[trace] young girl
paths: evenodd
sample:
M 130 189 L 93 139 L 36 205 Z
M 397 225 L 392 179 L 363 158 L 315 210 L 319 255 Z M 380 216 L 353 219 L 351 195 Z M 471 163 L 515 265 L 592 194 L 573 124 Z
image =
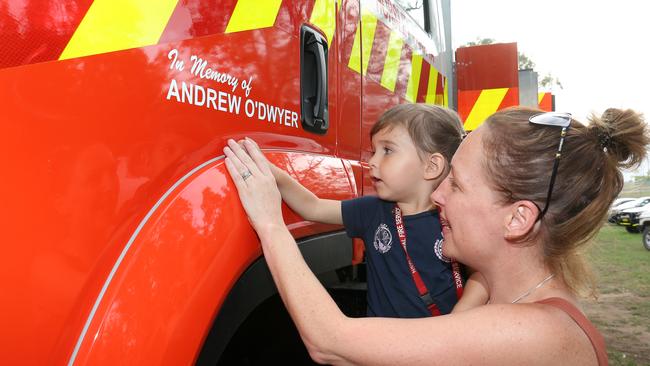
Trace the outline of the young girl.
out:
M 371 135 L 373 154 L 369 161 L 370 173 L 377 196 L 367 196 L 345 201 L 320 199 L 282 170 L 269 164 L 283 199 L 293 210 L 307 220 L 333 224 L 343 224 L 349 236 L 362 238 L 365 243 L 368 279 L 367 316 L 413 318 L 449 313 L 463 292 L 457 265 L 442 256 L 442 237 L 438 214 L 430 199 L 430 195 L 443 180 L 449 171 L 449 162 L 460 143 L 464 132 L 457 114 L 451 110 L 433 105 L 417 104 L 406 104 L 397 106 L 384 113 L 372 128 Z M 248 138 L 242 145 L 250 152 L 258 147 Z

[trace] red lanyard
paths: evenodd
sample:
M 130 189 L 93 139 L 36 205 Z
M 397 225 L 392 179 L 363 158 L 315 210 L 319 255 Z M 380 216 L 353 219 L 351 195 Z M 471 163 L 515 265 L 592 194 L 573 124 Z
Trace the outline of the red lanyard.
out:
M 396 205 L 394 209 L 395 221 L 400 242 L 405 254 L 410 271 L 419 293 L 420 297 L 434 317 L 442 314 L 435 303 L 408 253 L 406 245 L 406 232 L 403 223 L 401 209 Z M 455 285 L 456 287 L 457 299 L 460 300 L 463 290 L 462 278 L 460 274 L 460 267 L 457 261 L 452 259 L 451 263 Z

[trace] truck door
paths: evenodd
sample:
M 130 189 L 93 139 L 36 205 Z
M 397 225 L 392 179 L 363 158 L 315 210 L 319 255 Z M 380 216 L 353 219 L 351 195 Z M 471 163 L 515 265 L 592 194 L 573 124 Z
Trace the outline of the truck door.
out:
M 368 161 L 371 149 L 369 133 L 373 125 L 382 113 L 392 106 L 403 103 L 428 103 L 448 106 L 448 77 L 451 73 L 450 64 L 444 55 L 445 43 L 442 8 L 441 1 L 423 1 L 415 12 L 408 13 L 399 5 L 399 1 L 375 0 L 361 0 L 361 27 L 355 36 L 354 47 L 360 49 L 359 55 L 349 59 L 348 66 L 362 76 L 362 104 L 361 111 L 362 119 L 361 136 L 362 146 L 361 161 Z M 369 179 L 363 178 L 363 194 L 375 192 Z M 428 34 L 424 29 L 424 17 L 427 21 Z M 413 18 L 421 18 L 419 22 Z
M 90 364 L 155 363 L 190 364 L 195 358 L 224 301 L 249 265 L 260 258 L 261 251 L 223 166 L 222 149 L 227 138 L 254 137 L 271 158 L 318 195 L 339 200 L 357 195 L 346 168 L 347 159 L 359 160 L 360 76 L 352 78 L 347 70 L 341 74 L 339 37 L 351 46 L 358 9 L 357 1 L 301 0 L 68 1 L 65 6 L 35 0 L 0 2 L 0 39 L 5 47 L 0 55 L 0 97 L 3 115 L 0 119 L 0 163 L 7 178 L 0 183 L 5 256 L 0 259 L 0 286 L 13 300 L 0 304 L 0 321 L 6 343 L 0 352 L 4 364 Z M 341 232 L 341 228 L 307 223 L 284 207 L 287 223 L 297 239 Z M 313 83 L 301 85 L 301 65 L 312 61 Z M 351 263 L 349 250 L 346 256 L 334 255 L 336 263 Z M 333 262 L 320 261 L 322 271 L 332 270 Z M 304 107 L 300 91 L 311 86 Z

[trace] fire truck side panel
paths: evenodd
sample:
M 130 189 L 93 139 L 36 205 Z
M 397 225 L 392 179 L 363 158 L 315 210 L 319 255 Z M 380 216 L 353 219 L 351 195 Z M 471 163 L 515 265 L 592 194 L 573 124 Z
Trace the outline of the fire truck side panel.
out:
M 0 162 L 6 178 L 0 182 L 0 221 L 5 255 L 0 260 L 0 287 L 7 296 L 0 304 L 1 358 L 5 364 L 186 364 L 195 361 L 227 297 L 251 267 L 260 262 L 261 250 L 223 165 L 222 149 L 228 138 L 254 137 L 271 159 L 322 198 L 345 199 L 373 192 L 364 162 L 371 154 L 369 130 L 382 112 L 396 104 L 406 102 L 444 103 L 445 77 L 434 68 L 434 57 L 439 53 L 410 18 L 390 0 L 265 0 L 177 1 L 109 0 L 50 2 L 16 0 L 0 3 L 0 23 L 5 24 L 0 41 L 8 46 L 0 55 Z M 308 26 L 328 43 L 327 67 L 329 128 L 320 135 L 307 131 L 301 123 L 301 28 Z M 326 243 L 343 228 L 306 222 L 283 205 L 284 218 L 295 238 Z M 325 252 L 322 258 L 338 265 L 349 256 Z M 355 246 L 354 263 L 361 261 L 360 246 Z
M 370 134 L 372 127 L 384 111 L 397 104 L 411 102 L 419 102 L 443 105 L 447 99 L 444 87 L 447 75 L 441 73 L 435 66 L 435 58 L 439 56 L 442 50 L 426 34 L 406 12 L 396 6 L 394 2 L 385 0 L 361 0 L 361 26 L 362 62 L 358 65 L 360 73 L 364 75 L 363 81 L 361 137 L 361 161 L 368 161 L 372 153 Z M 364 168 L 363 183 L 363 194 L 374 194 L 374 189 L 369 177 L 367 164 L 361 164 Z M 440 29 L 444 25 L 435 23 L 435 18 L 431 25 L 434 33 L 445 32 Z
M 117 364 L 125 359 L 134 364 L 182 364 L 194 358 L 214 315 L 237 278 L 261 253 L 257 238 L 246 219 L 233 184 L 227 174 L 222 160 L 218 159 L 187 177 L 156 205 L 140 229 L 136 231 L 99 304 L 75 361 L 80 364 Z M 334 199 L 348 199 L 356 194 L 340 159 L 313 154 L 276 152 L 268 154 L 271 160 L 293 174 L 302 184 L 312 187 L 319 196 Z M 303 221 L 285 207 L 285 218 L 295 237 L 307 236 L 340 229 L 340 227 L 315 224 Z
M 6 332 L 0 358 L 9 363 L 42 364 L 51 361 L 62 363 L 68 359 L 101 290 L 124 247 L 157 200 L 189 171 L 220 154 L 226 139 L 253 135 L 263 147 L 335 155 L 337 123 L 333 120 L 326 135 L 317 135 L 304 131 L 300 125 L 299 33 L 289 34 L 285 29 L 299 29 L 298 24 L 203 37 L 71 59 L 0 69 L 0 98 L 4 115 L 1 136 L 2 165 L 7 176 L 0 190 L 3 209 L 1 221 L 7 249 L 0 274 L 3 289 L 13 297 L 0 305 L 3 328 Z M 335 87 L 329 96 L 331 116 L 338 116 Z M 313 233 L 318 230 L 296 228 L 296 234 Z M 337 70 L 336 57 L 329 57 L 330 69 Z M 330 71 L 330 81 L 336 85 L 337 74 Z M 215 81 L 216 71 L 226 76 Z M 323 182 L 308 188 L 318 191 Z M 235 262 L 233 266 L 241 269 L 244 264 Z M 232 284 L 225 280 L 224 289 Z
M 337 18 L 335 42 L 333 42 L 332 49 L 336 48 L 330 57 L 337 57 L 337 70 L 338 78 L 337 99 L 339 131 L 337 145 L 337 156 L 355 161 L 360 161 L 361 117 L 362 75 L 346 65 L 353 56 L 359 59 L 361 50 L 354 47 L 355 34 L 360 31 L 359 24 L 359 3 L 355 0 L 343 0 Z M 336 56 L 332 55 L 336 51 Z

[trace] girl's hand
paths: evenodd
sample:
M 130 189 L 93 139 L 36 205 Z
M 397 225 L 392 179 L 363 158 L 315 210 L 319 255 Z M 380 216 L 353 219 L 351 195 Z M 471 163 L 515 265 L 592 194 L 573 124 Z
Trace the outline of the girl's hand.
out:
M 250 155 L 238 144 L 230 138 L 227 145 L 224 149 L 226 167 L 237 188 L 240 199 L 251 223 L 260 236 L 268 229 L 279 226 L 284 226 L 281 208 L 281 196 L 268 162 L 257 146 L 249 141 L 244 141 L 243 143 Z
M 485 277 L 479 272 L 473 272 L 466 282 L 462 297 L 454 307 L 452 313 L 456 313 L 474 308 L 486 304 L 490 298 L 489 287 Z

